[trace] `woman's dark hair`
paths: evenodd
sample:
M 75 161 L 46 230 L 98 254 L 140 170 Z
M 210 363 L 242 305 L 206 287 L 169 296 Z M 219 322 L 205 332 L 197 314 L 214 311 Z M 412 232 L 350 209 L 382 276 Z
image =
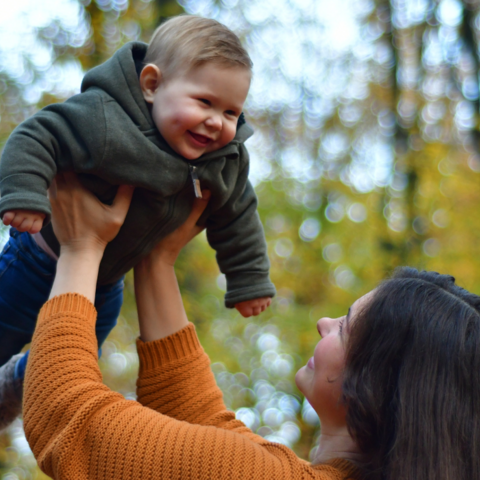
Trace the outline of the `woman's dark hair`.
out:
M 350 433 L 368 459 L 367 478 L 397 480 L 480 480 L 480 298 L 456 285 L 454 277 L 433 272 L 419 272 L 412 268 L 401 268 L 374 290 L 372 298 L 352 322 L 348 341 L 343 389 L 343 399 L 347 408 L 347 422 Z

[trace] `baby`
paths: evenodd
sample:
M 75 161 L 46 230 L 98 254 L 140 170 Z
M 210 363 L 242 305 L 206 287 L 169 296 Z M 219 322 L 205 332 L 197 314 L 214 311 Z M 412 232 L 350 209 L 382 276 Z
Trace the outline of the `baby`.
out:
M 181 225 L 188 216 L 194 197 L 201 197 L 201 189 L 209 189 L 212 197 L 198 224 L 205 225 L 208 241 L 216 251 L 217 262 L 227 281 L 226 306 L 237 309 L 243 316 L 257 315 L 269 306 L 276 289 L 269 279 L 269 263 L 263 229 L 256 209 L 257 199 L 248 178 L 249 160 L 244 143 L 253 133 L 241 114 L 251 81 L 251 60 L 234 33 L 216 21 L 193 16 L 180 16 L 167 21 L 156 30 L 149 45 L 138 42 L 127 43 L 111 59 L 87 73 L 82 83 L 81 93 L 61 104 L 50 105 L 17 127 L 5 145 L 0 165 L 0 214 L 5 225 L 11 225 L 10 238 L 0 257 L 0 366 L 0 428 L 4 427 L 19 414 L 22 382 L 28 355 L 16 355 L 31 338 L 39 309 L 47 299 L 53 282 L 59 246 L 50 223 L 50 206 L 46 192 L 57 171 L 75 171 L 82 183 L 104 203 L 112 203 L 120 184 L 136 186 L 128 214 L 118 235 L 107 247 L 100 267 L 95 304 L 98 313 L 96 331 L 99 348 L 116 322 L 122 302 L 124 275 L 155 247 L 158 241 Z

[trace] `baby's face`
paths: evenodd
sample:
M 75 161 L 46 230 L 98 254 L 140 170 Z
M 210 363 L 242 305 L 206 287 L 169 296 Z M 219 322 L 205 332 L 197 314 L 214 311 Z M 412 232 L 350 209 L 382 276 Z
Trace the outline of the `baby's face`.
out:
M 235 136 L 238 118 L 242 111 L 250 85 L 251 73 L 247 68 L 235 67 L 226 68 L 210 63 L 201 66 L 164 81 L 159 77 L 158 85 L 150 97 L 145 96 L 146 100 L 152 103 L 152 117 L 160 133 L 173 150 L 187 159 L 192 160 L 197 158 L 206 153 L 218 150 L 232 141 Z

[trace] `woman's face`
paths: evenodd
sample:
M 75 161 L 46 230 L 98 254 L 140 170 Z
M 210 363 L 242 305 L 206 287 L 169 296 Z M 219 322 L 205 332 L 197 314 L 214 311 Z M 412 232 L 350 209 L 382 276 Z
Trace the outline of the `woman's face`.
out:
M 339 402 L 342 392 L 343 372 L 345 364 L 345 351 L 350 328 L 358 312 L 367 303 L 372 291 L 357 300 L 351 307 L 346 315 L 333 319 L 325 316 L 317 322 L 317 329 L 321 339 L 316 345 L 313 356 L 309 360 L 306 365 L 297 372 L 295 379 L 298 388 L 305 396 L 320 417 L 323 429 L 327 425 L 341 426 L 345 424 L 345 409 Z

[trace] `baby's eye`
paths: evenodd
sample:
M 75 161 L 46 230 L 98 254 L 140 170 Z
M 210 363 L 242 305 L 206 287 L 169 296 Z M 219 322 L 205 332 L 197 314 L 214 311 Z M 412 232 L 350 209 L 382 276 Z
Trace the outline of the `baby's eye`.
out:
M 232 110 L 227 110 L 225 113 L 230 116 L 236 116 L 234 117 L 238 116 L 237 112 L 236 112 Z
M 199 98 L 198 100 L 206 105 L 210 106 L 211 104 L 211 102 L 207 99 L 203 98 Z

